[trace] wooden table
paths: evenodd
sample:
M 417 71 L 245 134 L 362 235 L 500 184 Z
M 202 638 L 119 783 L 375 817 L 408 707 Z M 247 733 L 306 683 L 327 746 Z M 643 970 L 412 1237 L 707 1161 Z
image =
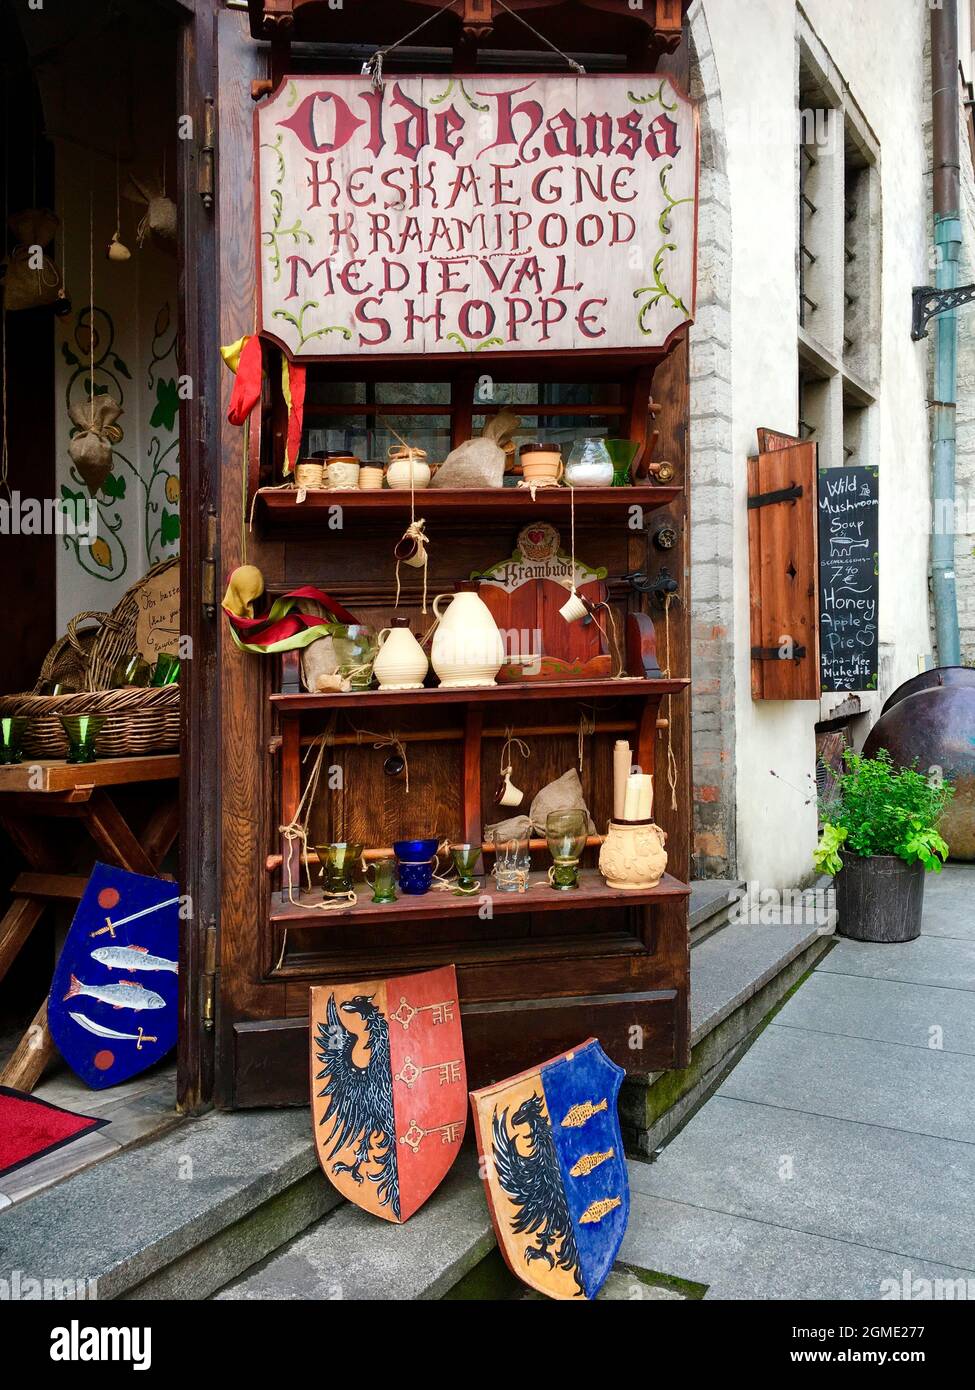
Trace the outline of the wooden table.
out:
M 154 876 L 177 835 L 179 820 L 178 785 L 180 762 L 178 754 L 103 759 L 88 764 L 72 765 L 62 760 L 37 760 L 0 768 L 0 825 L 30 866 L 12 884 L 13 901 L 0 922 L 0 981 L 49 905 L 80 900 L 88 877 L 66 872 L 49 822 L 68 819 L 79 823 L 93 844 L 96 859 L 138 873 Z M 0 1077 L 1 1084 L 29 1091 L 34 1087 L 55 1050 L 47 1025 L 46 998 Z M 146 825 L 137 834 L 121 814 L 109 790 L 152 782 L 168 783 Z

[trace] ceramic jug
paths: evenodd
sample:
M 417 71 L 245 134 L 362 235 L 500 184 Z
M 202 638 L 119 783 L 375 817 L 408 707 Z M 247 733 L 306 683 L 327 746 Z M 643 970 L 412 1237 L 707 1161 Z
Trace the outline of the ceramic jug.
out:
M 443 687 L 488 686 L 496 684 L 495 678 L 505 658 L 504 645 L 500 632 L 487 606 L 477 594 L 471 591 L 462 591 L 452 594 L 440 594 L 434 599 L 433 608 L 438 621 L 431 650 L 431 663 Z M 441 606 L 449 600 L 449 607 L 444 611 Z
M 421 688 L 428 669 L 428 660 L 418 641 L 409 628 L 408 618 L 395 618 L 391 627 L 379 632 L 380 650 L 372 670 L 382 689 L 408 690 Z

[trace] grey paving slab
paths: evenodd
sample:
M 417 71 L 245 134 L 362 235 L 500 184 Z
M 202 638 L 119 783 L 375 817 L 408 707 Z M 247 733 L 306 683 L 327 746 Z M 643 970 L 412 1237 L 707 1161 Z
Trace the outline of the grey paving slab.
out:
M 637 1194 L 632 1195 L 630 1219 L 620 1258 L 641 1267 L 709 1286 L 705 1299 L 749 1300 L 868 1300 L 900 1296 L 906 1289 L 922 1295 L 924 1288 L 914 1280 L 945 1281 L 956 1291 L 961 1278 L 967 1298 L 975 1298 L 975 1279 L 970 1270 L 895 1255 L 848 1241 L 836 1240 L 680 1202 Z
M 696 1041 L 756 993 L 794 958 L 820 937 L 816 926 L 741 923 L 727 926 L 695 947 L 691 954 L 691 1006 L 692 1042 Z
M 975 1144 L 975 1057 L 878 1041 L 772 1026 L 767 1028 L 726 1079 L 717 1093 L 731 1098 L 876 1125 Z
M 442 1184 L 420 1211 L 402 1225 L 381 1221 L 348 1203 L 279 1250 L 272 1257 L 214 1296 L 221 1300 L 412 1300 L 438 1298 L 486 1255 L 494 1244 L 492 1227 L 473 1153 L 466 1150 Z
M 119 1154 L 120 1148 L 111 1136 L 111 1125 L 88 1134 L 83 1134 L 64 1147 L 40 1157 L 0 1178 L 0 1190 L 11 1203 L 21 1202 L 75 1174 L 104 1158 Z
M 945 1051 L 975 1055 L 975 1002 L 967 991 L 837 974 L 818 969 L 785 1004 L 774 1020 L 774 1026 L 813 1029 L 826 1033 L 894 1042 L 925 1049 L 940 1045 Z
M 26 1201 L 15 1203 L 0 1214 L 0 1279 L 19 1268 L 37 1278 L 97 1278 L 100 1298 L 113 1297 L 204 1242 L 317 1168 L 307 1110 L 211 1114 L 185 1123 L 151 1143 L 124 1150 Z
M 853 975 L 969 991 L 975 991 L 975 942 L 923 935 L 914 941 L 897 944 L 864 943 L 840 938 L 836 946 L 818 968 L 823 972 Z
M 652 1164 L 633 1163 L 630 1167 L 631 1186 L 637 1192 L 836 1240 L 848 1241 L 898 1255 L 975 1271 L 975 1145 L 742 1101 L 716 1094 Z

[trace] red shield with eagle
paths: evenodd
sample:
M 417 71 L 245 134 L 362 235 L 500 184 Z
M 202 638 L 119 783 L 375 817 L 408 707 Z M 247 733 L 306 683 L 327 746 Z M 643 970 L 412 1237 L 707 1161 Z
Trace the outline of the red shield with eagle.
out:
M 461 1146 L 466 1128 L 466 1075 L 455 969 L 450 966 L 398 978 L 312 987 L 310 994 L 311 1101 L 316 1149 L 325 1174 L 343 1196 L 361 1208 L 392 1222 L 404 1222 L 423 1205 L 447 1174 Z

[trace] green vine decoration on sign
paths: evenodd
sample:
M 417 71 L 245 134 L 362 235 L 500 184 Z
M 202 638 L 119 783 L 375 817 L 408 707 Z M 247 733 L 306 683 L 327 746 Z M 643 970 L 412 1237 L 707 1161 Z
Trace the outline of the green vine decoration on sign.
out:
M 663 278 L 662 265 L 665 252 L 677 250 L 676 243 L 663 243 L 653 259 L 652 270 L 654 281 L 653 285 L 641 288 L 633 291 L 634 299 L 646 295 L 650 296 L 641 306 L 638 313 L 638 326 L 645 335 L 650 335 L 653 329 L 645 322 L 648 311 L 652 310 L 661 299 L 666 299 L 677 309 L 686 315 L 688 311 L 681 298 L 672 293 Z
M 283 135 L 279 133 L 274 143 L 262 142 L 260 148 L 269 150 L 273 152 L 276 158 L 277 164 L 277 176 L 274 183 L 279 186 L 283 181 L 286 170 L 285 160 L 281 147 Z
M 677 102 L 668 103 L 664 100 L 663 95 L 666 79 L 662 79 L 656 92 L 651 92 L 644 96 L 638 96 L 632 90 L 627 90 L 627 96 L 634 104 L 641 105 L 659 103 L 663 110 L 670 111 L 677 111 Z
M 678 199 L 673 198 L 667 187 L 666 180 L 667 175 L 673 167 L 672 161 L 661 168 L 659 176 L 660 185 L 666 204 L 658 219 L 658 229 L 663 236 L 670 233 L 670 225 L 667 219 L 670 212 L 676 207 L 683 204 L 693 202 L 693 198 L 689 196 L 684 198 Z
M 308 301 L 301 308 L 297 316 L 286 310 L 277 309 L 272 312 L 272 318 L 277 318 L 289 322 L 297 330 L 299 337 L 297 348 L 301 348 L 309 341 L 317 337 L 323 337 L 333 332 L 340 333 L 346 340 L 350 340 L 352 336 L 351 330 L 343 326 L 335 325 L 323 327 L 306 333 L 303 326 L 303 321 L 306 311 L 320 307 L 318 301 Z
M 644 296 L 649 296 L 638 310 L 638 324 L 642 333 L 649 336 L 653 329 L 647 325 L 646 316 L 663 298 L 688 317 L 689 311 L 681 298 L 673 293 L 664 279 L 663 264 L 665 252 L 678 250 L 674 241 L 665 241 L 657 250 L 652 263 L 653 284 L 633 291 L 634 298 L 639 299 Z M 666 202 L 658 219 L 658 229 L 664 237 L 670 233 L 669 213 L 678 205 L 694 202 L 692 197 L 674 199 L 667 186 L 667 175 L 673 166 L 672 162 L 662 167 L 659 177 L 660 187 Z
M 296 247 L 304 241 L 311 245 L 315 239 L 307 229 L 303 228 L 299 216 L 291 227 L 284 228 L 280 226 L 283 206 L 283 197 L 279 189 L 274 188 L 270 193 L 272 208 L 272 228 L 262 233 L 262 240 L 270 248 L 269 263 L 273 271 L 273 279 L 276 283 L 281 278 L 281 256 L 279 240 L 290 237 Z
M 477 103 L 468 92 L 462 79 L 457 78 L 451 78 L 443 92 L 437 96 L 430 96 L 429 105 L 439 105 L 445 102 L 450 97 L 455 85 L 459 86 L 461 94 L 471 108 L 481 112 L 488 112 L 489 105 Z
M 454 341 L 458 344 L 462 351 L 475 353 L 485 349 L 497 346 L 504 346 L 505 340 L 499 337 L 491 337 L 472 347 L 458 332 L 451 332 L 446 335 L 447 341 Z

